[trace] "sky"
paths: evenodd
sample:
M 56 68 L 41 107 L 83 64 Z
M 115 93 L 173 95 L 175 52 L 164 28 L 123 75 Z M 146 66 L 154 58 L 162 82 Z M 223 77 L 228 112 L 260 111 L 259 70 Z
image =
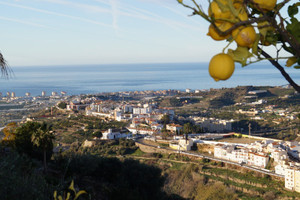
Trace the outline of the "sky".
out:
M 214 54 L 221 52 L 226 43 L 214 41 L 207 36 L 208 23 L 198 16 L 189 16 L 192 11 L 182 6 L 175 0 L 47 0 L 0 0 L 1 41 L 0 50 L 8 62 L 10 66 L 27 66 L 88 64 L 153 63 L 200 62 L 208 62 Z M 207 11 L 207 1 L 203 1 L 203 8 Z
M 163 63 L 208 62 L 213 55 L 221 52 L 226 45 L 226 41 L 214 41 L 207 35 L 209 23 L 198 16 L 191 16 L 192 10 L 184 7 L 175 0 L 0 0 L 0 19 L 1 27 L 0 50 L 10 66 L 78 65 L 93 64 Z M 208 11 L 208 1 L 200 0 L 204 11 Z M 190 0 L 184 2 L 191 2 Z

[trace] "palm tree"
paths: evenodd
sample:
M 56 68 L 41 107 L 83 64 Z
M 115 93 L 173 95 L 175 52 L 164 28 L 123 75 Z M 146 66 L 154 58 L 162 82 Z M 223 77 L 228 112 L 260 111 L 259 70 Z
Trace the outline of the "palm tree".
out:
M 47 157 L 46 159 L 48 149 L 53 147 L 53 143 L 52 141 L 54 138 L 53 132 L 50 130 L 53 128 L 45 123 L 44 123 L 35 131 L 34 132 L 31 137 L 32 144 L 39 148 L 40 146 L 43 150 L 43 153 L 44 169 L 45 174 L 47 171 Z
M 8 66 L 7 62 L 4 58 L 1 52 L 0 53 L 0 65 L 1 73 L 3 77 L 8 78 L 11 72 L 11 71 Z

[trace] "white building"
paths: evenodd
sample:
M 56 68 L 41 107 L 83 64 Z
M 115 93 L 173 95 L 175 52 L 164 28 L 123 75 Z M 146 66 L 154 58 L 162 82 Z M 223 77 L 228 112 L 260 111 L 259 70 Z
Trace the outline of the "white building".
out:
M 166 127 L 166 129 L 172 132 L 173 133 L 179 133 L 180 131 L 180 129 L 181 131 L 183 127 L 181 125 L 177 124 L 167 124 Z
M 280 161 L 288 159 L 287 151 L 286 151 L 282 149 L 278 149 L 274 151 L 273 151 L 270 156 L 273 158 L 275 163 L 280 163 Z
M 148 129 L 144 128 L 137 128 L 131 127 L 127 127 L 128 130 L 133 134 L 137 134 L 148 135 L 152 135 L 158 132 L 157 130 Z
M 243 163 L 250 165 L 258 166 L 259 167 L 264 168 L 266 167 L 269 160 L 269 156 L 267 156 L 267 154 L 260 152 L 259 153 L 249 152 L 249 150 L 245 148 L 241 148 L 235 149 L 236 148 L 232 145 L 226 146 L 227 145 L 216 145 L 214 149 L 214 157 L 219 158 L 232 161 L 232 162 Z
M 170 148 L 174 149 L 175 150 L 186 151 L 190 151 L 192 146 L 193 146 L 193 140 L 180 139 L 178 142 L 179 143 L 171 143 L 169 144 Z
M 269 156 L 268 155 L 261 152 L 258 153 L 250 152 L 248 154 L 249 158 L 248 159 L 248 165 L 254 165 L 259 167 L 264 168 L 267 166 L 269 160 Z
M 126 113 L 132 113 L 133 111 L 133 107 L 130 105 L 124 105 L 123 108 L 123 112 Z
M 162 130 L 163 126 L 162 124 L 156 123 L 152 123 L 151 126 L 152 131 L 153 130 L 157 130 L 158 131 Z
M 121 133 L 118 131 L 113 131 L 112 129 L 108 129 L 108 130 L 102 133 L 102 135 L 101 139 L 106 140 L 118 139 L 122 138 L 126 138 L 131 136 L 133 135 L 125 133 Z
M 144 108 L 133 108 L 133 114 L 137 115 L 142 114 L 148 114 L 152 112 L 152 107 L 148 107 Z
M 286 169 L 285 170 L 285 188 L 292 190 L 294 189 L 295 185 L 295 170 L 293 169 L 288 168 Z

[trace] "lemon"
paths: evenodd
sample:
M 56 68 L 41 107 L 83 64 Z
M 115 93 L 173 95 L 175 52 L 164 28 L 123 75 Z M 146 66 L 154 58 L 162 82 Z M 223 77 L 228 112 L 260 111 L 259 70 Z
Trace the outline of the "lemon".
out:
M 269 11 L 273 10 L 276 5 L 277 1 L 278 0 L 253 0 L 253 2 L 257 4 L 258 8 L 263 9 L 261 10 Z
M 216 19 L 229 19 L 231 17 L 231 13 L 229 11 L 225 11 L 225 12 L 221 9 L 216 1 L 212 1 L 209 6 L 208 13 L 211 18 L 212 16 Z M 227 5 L 227 1 L 225 0 L 220 0 L 219 2 L 225 6 Z
M 234 61 L 232 57 L 227 54 L 221 53 L 216 55 L 210 60 L 209 67 L 209 73 L 212 78 L 216 81 L 222 80 L 226 80 L 230 78 L 233 73 L 235 69 Z
M 256 34 L 255 30 L 252 26 L 249 26 L 245 27 L 240 27 L 232 31 L 232 36 L 237 44 L 238 46 L 247 47 L 251 48 L 256 39 Z
M 207 34 L 209 36 L 213 39 L 218 41 L 226 39 L 230 36 L 230 33 L 224 36 L 223 36 L 219 34 L 218 33 L 212 24 L 209 26 L 209 30 Z M 215 25 L 223 32 L 224 32 L 231 28 L 232 26 L 232 24 L 227 22 L 223 22 L 223 23 L 216 22 Z

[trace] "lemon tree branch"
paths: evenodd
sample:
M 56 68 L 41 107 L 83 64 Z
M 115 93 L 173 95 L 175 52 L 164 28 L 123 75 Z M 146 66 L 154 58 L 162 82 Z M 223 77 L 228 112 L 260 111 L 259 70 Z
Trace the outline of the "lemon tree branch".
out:
M 260 50 L 262 55 L 269 60 L 270 63 L 278 69 L 283 76 L 297 92 L 300 93 L 300 87 L 297 83 L 296 84 L 293 80 L 280 64 L 270 56 L 270 55 L 260 48 L 258 49 Z

